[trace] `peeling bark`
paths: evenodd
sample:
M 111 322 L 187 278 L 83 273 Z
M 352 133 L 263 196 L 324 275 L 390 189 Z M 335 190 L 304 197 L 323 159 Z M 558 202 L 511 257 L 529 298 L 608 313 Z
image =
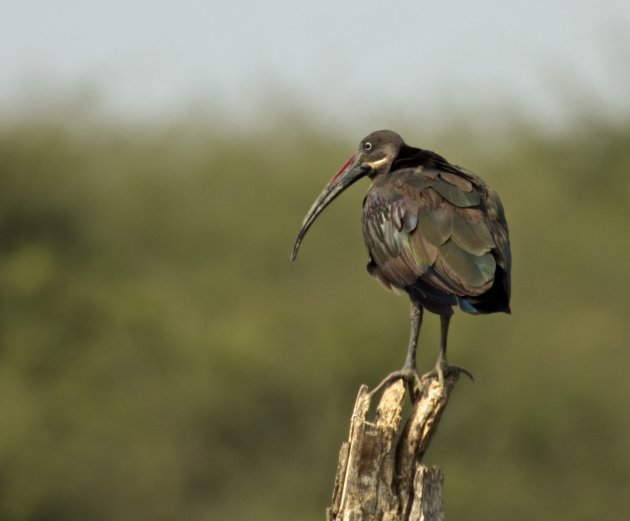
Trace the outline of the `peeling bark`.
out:
M 341 446 L 337 474 L 335 480 L 332 505 L 326 511 L 327 521 L 443 521 L 442 491 L 443 475 L 438 467 L 428 467 L 422 464 L 422 459 L 435 432 L 442 414 L 459 375 L 455 372 L 446 378 L 443 386 L 434 376 L 425 376 L 422 392 L 415 402 L 410 415 L 402 429 L 402 410 L 407 393 L 403 380 L 395 380 L 384 389 L 373 419 L 369 420 L 367 416 L 373 398 L 365 385 L 361 386 L 352 414 L 349 437 Z

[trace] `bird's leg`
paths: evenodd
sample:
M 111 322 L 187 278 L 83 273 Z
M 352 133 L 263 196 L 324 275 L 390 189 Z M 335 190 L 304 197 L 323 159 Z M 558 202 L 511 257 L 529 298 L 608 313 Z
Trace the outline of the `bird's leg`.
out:
M 416 355 L 418 339 L 423 317 L 423 308 L 412 301 L 411 307 L 410 318 L 411 325 L 409 342 L 406 359 L 403 367 L 403 371 L 405 370 L 417 373 Z
M 424 377 L 437 375 L 439 382 L 444 387 L 445 377 L 454 372 L 463 373 L 467 375 L 470 379 L 474 381 L 472 374 L 466 369 L 460 366 L 447 364 L 447 354 L 446 356 L 448 332 L 451 316 L 452 315 L 440 315 L 441 330 L 440 349 L 438 359 L 434 370 Z
M 440 349 L 438 358 L 435 369 L 437 373 L 440 383 L 444 386 L 444 372 L 448 369 L 447 356 L 446 356 L 448 332 L 451 315 L 440 315 L 440 324 L 441 328 L 440 343 Z
M 417 368 L 416 356 L 419 333 L 421 327 L 423 315 L 423 308 L 412 301 L 410 315 L 411 328 L 407 354 L 402 371 L 407 375 L 405 379 L 407 383 L 410 395 L 414 401 L 416 394 L 416 390 L 422 388 L 422 380 Z
M 402 369 L 394 372 L 390 374 L 378 384 L 371 394 L 375 394 L 392 381 L 401 378 L 406 381 L 409 389 L 410 395 L 413 401 L 416 395 L 416 389 L 422 388 L 422 379 L 418 371 L 416 363 L 416 355 L 418 339 L 423 317 L 423 307 L 413 301 L 412 300 L 410 317 L 411 323 L 410 335 L 406 359 Z

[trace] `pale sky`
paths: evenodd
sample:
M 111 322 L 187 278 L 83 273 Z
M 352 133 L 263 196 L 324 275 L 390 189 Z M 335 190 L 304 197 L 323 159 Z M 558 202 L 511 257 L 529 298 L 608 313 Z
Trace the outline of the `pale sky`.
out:
M 288 101 L 334 123 L 360 120 L 370 114 L 389 111 L 410 119 L 449 106 L 511 104 L 524 113 L 551 114 L 567 101 L 578 100 L 585 94 L 597 98 L 608 111 L 630 113 L 630 0 L 478 0 L 473 2 L 385 0 L 299 2 L 294 0 L 234 1 L 86 0 L 4 0 L 0 14 L 0 111 L 54 92 L 97 86 L 110 110 L 135 115 L 164 115 L 195 102 L 210 102 L 235 119 L 244 118 L 277 101 Z

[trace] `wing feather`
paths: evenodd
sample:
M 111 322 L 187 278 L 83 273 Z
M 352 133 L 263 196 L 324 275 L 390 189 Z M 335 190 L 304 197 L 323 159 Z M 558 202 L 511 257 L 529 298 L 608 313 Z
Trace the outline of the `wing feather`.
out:
M 379 271 L 379 278 L 385 278 L 390 285 L 402 289 L 416 284 L 424 288 L 425 294 L 429 286 L 441 292 L 462 297 L 481 295 L 492 286 L 498 265 L 509 271 L 509 244 L 505 219 L 500 201 L 494 192 L 488 189 L 479 178 L 467 172 L 458 175 L 456 170 L 444 171 L 437 169 L 408 168 L 390 173 L 389 179 L 373 184 L 365 199 L 363 218 L 364 237 L 374 263 Z

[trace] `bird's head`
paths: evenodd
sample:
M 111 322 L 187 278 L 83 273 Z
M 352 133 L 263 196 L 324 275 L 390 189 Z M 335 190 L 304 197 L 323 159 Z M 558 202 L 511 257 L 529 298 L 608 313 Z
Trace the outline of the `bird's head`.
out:
M 301 242 L 306 233 L 317 217 L 324 209 L 330 203 L 343 191 L 359 179 L 366 176 L 373 178 L 380 174 L 388 172 L 392 164 L 405 144 L 402 138 L 395 132 L 388 130 L 379 130 L 372 133 L 362 139 L 357 150 L 330 180 L 313 204 L 307 214 L 298 233 L 290 259 L 295 260 Z

